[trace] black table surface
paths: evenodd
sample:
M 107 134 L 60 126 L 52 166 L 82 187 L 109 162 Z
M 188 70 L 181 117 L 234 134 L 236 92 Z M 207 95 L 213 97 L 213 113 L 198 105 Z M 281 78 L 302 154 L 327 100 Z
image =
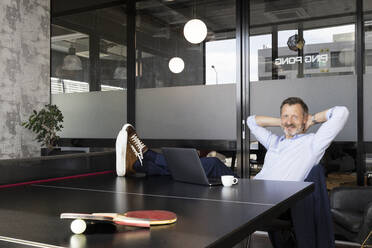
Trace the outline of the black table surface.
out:
M 279 215 L 297 201 L 313 191 L 313 184 L 304 182 L 287 182 L 239 179 L 239 183 L 231 187 L 216 186 L 212 187 L 175 182 L 168 177 L 130 178 L 117 177 L 112 174 L 104 175 L 10 188 L 1 190 L 0 217 L 0 244 L 7 242 L 9 238 L 24 240 L 52 245 L 58 247 L 201 247 L 231 247 Z M 119 226 L 116 231 L 111 233 L 99 232 L 83 235 L 73 235 L 69 229 L 70 221 L 58 219 L 61 212 L 79 212 L 83 213 L 102 212 L 111 212 L 124 213 L 128 210 L 159 209 L 176 212 L 178 219 L 176 223 L 170 225 L 151 227 L 150 229 Z M 12 240 L 7 247 L 31 247 L 24 244 L 16 245 Z

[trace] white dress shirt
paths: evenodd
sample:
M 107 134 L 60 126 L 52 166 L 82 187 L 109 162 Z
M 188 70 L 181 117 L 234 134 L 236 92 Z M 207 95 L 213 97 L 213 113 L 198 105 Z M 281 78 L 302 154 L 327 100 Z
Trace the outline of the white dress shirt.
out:
M 328 110 L 326 114 L 328 120 L 323 123 L 316 133 L 302 134 L 295 135 L 293 138 L 286 139 L 284 135 L 279 137 L 268 130 L 256 124 L 255 116 L 251 116 L 247 118 L 247 124 L 251 131 L 257 139 L 267 150 L 262 170 L 255 176 L 255 179 L 274 180 L 297 181 L 304 181 L 313 166 L 319 163 L 320 160 L 332 141 L 342 129 L 345 124 L 349 114 L 348 108 L 341 106 L 337 106 Z

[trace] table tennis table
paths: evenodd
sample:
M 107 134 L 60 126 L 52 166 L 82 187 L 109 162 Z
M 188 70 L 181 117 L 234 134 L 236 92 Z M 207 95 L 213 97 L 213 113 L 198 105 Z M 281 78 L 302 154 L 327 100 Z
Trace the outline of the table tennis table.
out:
M 118 177 L 113 172 L 100 175 L 34 184 L 9 188 L 0 189 L 0 247 L 47 247 L 51 248 L 64 247 L 213 247 L 231 247 L 236 244 L 261 227 L 268 223 L 298 201 L 313 191 L 314 184 L 305 182 L 288 182 L 240 179 L 238 184 L 231 187 L 216 186 L 212 187 L 176 182 L 169 177 L 146 177 L 142 178 Z M 113 212 L 122 213 L 132 210 L 145 210 L 148 209 L 157 209 L 173 211 L 177 214 L 178 219 L 176 223 L 168 225 L 151 227 L 151 229 L 119 226 L 115 232 L 108 232 L 74 235 L 70 230 L 70 221 L 59 219 L 60 214 L 64 212 L 79 212 L 83 213 L 104 212 Z

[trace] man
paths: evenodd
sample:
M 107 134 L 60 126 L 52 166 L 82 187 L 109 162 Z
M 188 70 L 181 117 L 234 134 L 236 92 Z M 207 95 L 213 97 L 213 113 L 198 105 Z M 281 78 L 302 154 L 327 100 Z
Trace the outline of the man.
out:
M 332 141 L 342 129 L 347 120 L 349 113 L 346 107 L 337 106 L 327 110 L 312 115 L 308 113 L 308 108 L 301 98 L 291 97 L 283 101 L 280 107 L 280 118 L 276 118 L 264 116 L 250 116 L 247 120 L 247 124 L 257 139 L 267 150 L 262 170 L 255 177 L 255 179 L 296 181 L 304 181 L 314 165 L 317 165 Z M 299 204 L 291 211 L 283 214 L 279 219 L 291 219 L 290 216 L 304 227 L 297 230 L 295 228 L 296 241 L 292 232 L 282 231 L 273 231 L 269 232 L 270 239 L 274 247 L 296 247 L 300 244 L 301 247 L 314 247 L 318 243 L 330 247 L 334 247 L 334 242 L 331 218 L 329 213 L 324 214 L 327 220 L 323 227 L 316 224 L 318 230 L 314 232 L 316 226 L 306 226 L 305 222 L 311 218 L 313 209 L 320 207 L 320 205 L 309 205 Z M 284 132 L 284 136 L 278 136 L 264 128 L 270 126 L 280 126 Z M 316 133 L 305 134 L 312 125 L 323 123 Z M 314 235 L 322 232 L 326 233 L 321 241 L 314 242 Z M 307 212 L 306 217 L 297 214 Z M 321 204 L 322 199 L 315 204 Z
M 139 138 L 133 126 L 129 124 L 125 124 L 119 133 L 116 140 L 116 171 L 118 176 L 123 176 L 133 174 L 137 172 L 144 173 L 149 176 L 156 175 L 170 175 L 168 168 L 163 155 L 150 150 Z M 214 157 L 202 157 L 200 159 L 204 170 L 208 178 L 218 178 L 222 175 L 234 175 L 232 171 L 220 160 Z
M 308 108 L 301 98 L 291 97 L 283 101 L 280 107 L 280 118 L 276 118 L 264 116 L 250 116 L 247 120 L 247 124 L 251 131 L 257 139 L 267 150 L 262 170 L 255 176 L 255 179 L 279 180 L 294 181 L 304 181 L 313 166 L 319 163 L 320 160 L 332 141 L 342 129 L 347 120 L 349 113 L 346 107 L 337 106 L 327 110 L 312 115 L 308 113 Z M 284 136 L 277 136 L 264 127 L 280 126 L 284 132 Z M 312 133 L 306 134 L 306 132 L 312 125 L 323 123 L 316 133 Z

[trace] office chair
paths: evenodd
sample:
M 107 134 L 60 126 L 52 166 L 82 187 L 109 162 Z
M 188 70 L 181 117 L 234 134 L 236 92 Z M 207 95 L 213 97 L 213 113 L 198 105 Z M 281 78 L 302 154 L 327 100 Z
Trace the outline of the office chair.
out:
M 372 187 L 336 187 L 330 193 L 330 202 L 332 215 L 334 223 L 335 235 L 340 236 L 344 239 L 362 244 L 372 230 Z M 368 243 L 371 244 L 371 239 Z
M 290 209 L 292 220 L 286 220 L 276 219 L 268 225 L 261 228 L 260 231 L 265 231 L 269 232 L 269 236 L 273 237 L 271 233 L 285 230 L 294 231 L 296 238 L 297 246 L 303 248 L 307 247 L 328 248 L 334 248 L 334 235 L 329 201 L 325 178 L 325 174 L 322 165 L 318 164 L 313 167 L 305 180 L 307 182 L 313 182 L 315 187 L 312 193 L 300 201 Z M 250 245 L 250 237 L 248 240 L 248 245 Z

